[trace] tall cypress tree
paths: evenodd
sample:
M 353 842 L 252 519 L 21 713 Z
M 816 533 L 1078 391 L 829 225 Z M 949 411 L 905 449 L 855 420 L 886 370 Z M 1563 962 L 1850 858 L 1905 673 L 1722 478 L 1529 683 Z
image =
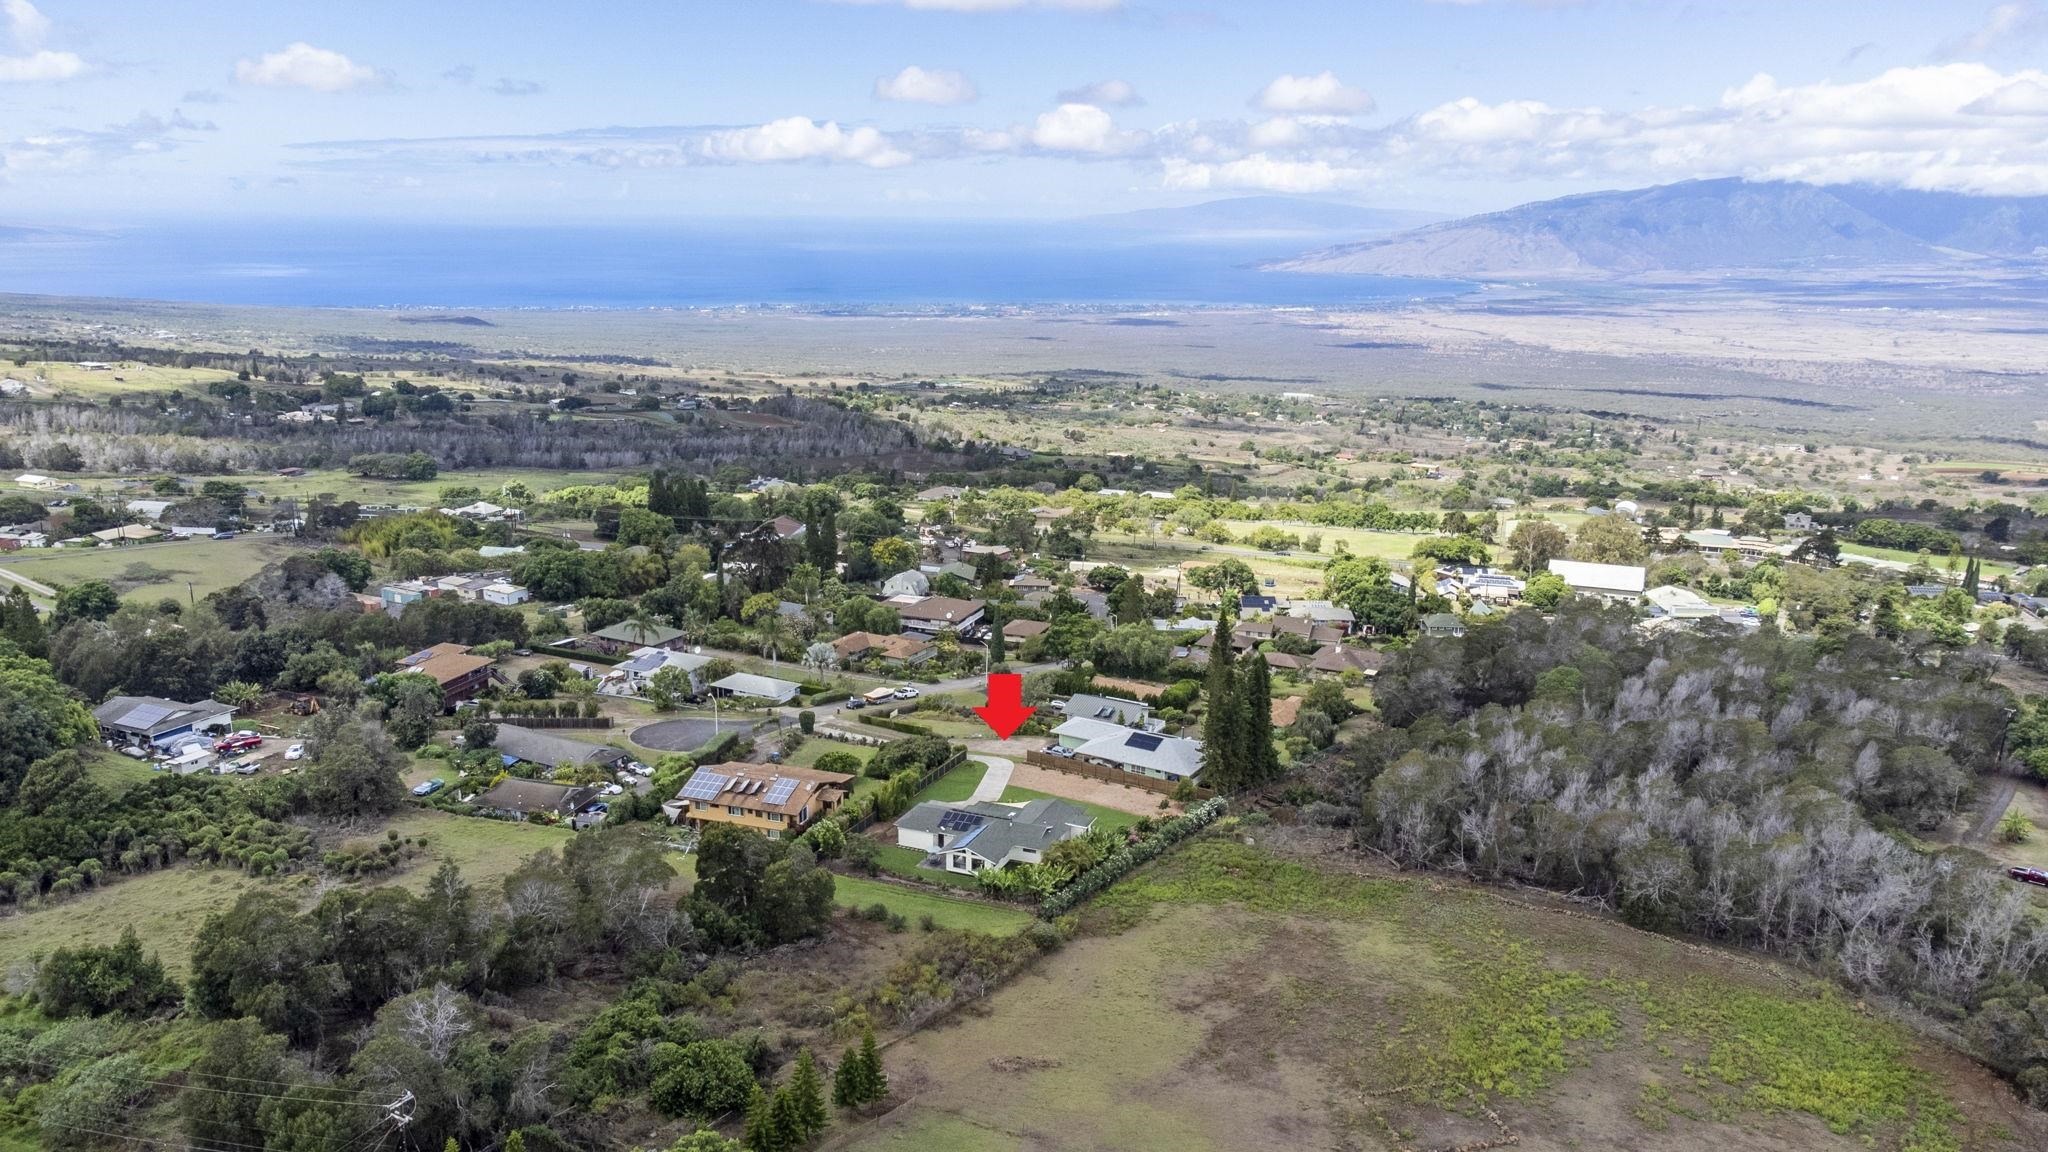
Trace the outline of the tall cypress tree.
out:
M 822 1081 L 810 1049 L 805 1049 L 799 1054 L 788 1088 L 796 1109 L 796 1115 L 802 1129 L 802 1140 L 808 1141 L 824 1131 L 829 1121 Z
M 1203 726 L 1203 777 L 1213 788 L 1226 788 L 1239 778 L 1237 753 L 1242 747 L 1235 710 L 1238 695 L 1231 635 L 1235 621 L 1227 611 L 1220 613 L 1212 642 L 1205 691 L 1207 703 Z
M 1264 783 L 1278 777 L 1282 773 L 1278 753 L 1273 741 L 1270 670 L 1263 656 L 1255 653 L 1245 663 L 1239 676 L 1239 706 L 1244 744 L 1245 782 L 1254 785 Z
M 844 1051 L 833 1075 L 833 1104 L 841 1108 L 854 1108 L 865 1102 L 863 1095 L 863 1072 L 860 1053 L 850 1044 Z
M 746 1113 L 743 1141 L 750 1152 L 782 1152 L 782 1148 L 777 1144 L 771 1116 L 772 1106 L 770 1099 L 757 1082 L 753 1087 Z
M 986 625 L 989 629 L 989 637 L 987 641 L 987 651 L 991 665 L 1002 664 L 1006 659 L 1006 640 L 1003 630 L 1005 623 L 1000 606 L 991 600 L 988 605 Z
M 885 1098 L 889 1092 L 888 1080 L 880 1059 L 872 1025 L 863 1029 L 860 1054 L 862 1089 L 866 1100 L 877 1100 Z

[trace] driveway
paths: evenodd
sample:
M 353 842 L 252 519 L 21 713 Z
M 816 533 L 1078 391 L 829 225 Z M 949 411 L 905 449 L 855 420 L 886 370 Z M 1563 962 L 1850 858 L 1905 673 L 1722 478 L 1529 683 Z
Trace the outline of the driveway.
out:
M 976 755 L 969 758 L 988 766 L 986 771 L 970 798 L 970 802 L 998 802 L 1010 781 L 1015 767 L 1014 762 L 1005 758 L 988 755 Z
M 985 692 L 986 680 L 985 674 L 946 680 L 931 684 L 914 684 L 921 695 L 937 695 L 964 692 Z M 844 711 L 846 701 L 816 706 L 810 709 L 820 723 Z M 1012 668 L 1014 673 L 1024 674 L 1058 670 L 1063 666 L 1055 661 Z M 792 706 L 783 709 L 784 714 L 792 716 L 802 709 Z

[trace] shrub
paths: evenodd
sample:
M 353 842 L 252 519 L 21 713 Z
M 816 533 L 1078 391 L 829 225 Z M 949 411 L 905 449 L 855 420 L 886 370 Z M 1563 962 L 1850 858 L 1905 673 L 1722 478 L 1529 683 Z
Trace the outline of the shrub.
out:
M 798 718 L 800 731 L 807 736 L 812 733 L 815 727 L 816 717 L 813 711 L 807 709 L 800 712 Z
M 1193 835 L 1223 816 L 1229 807 L 1225 798 L 1217 797 L 1191 808 L 1183 815 L 1162 825 L 1151 835 L 1136 844 L 1120 849 L 1046 898 L 1041 904 L 1040 915 L 1048 919 L 1064 914 L 1082 901 L 1106 888 L 1131 871 L 1157 857 L 1168 848 Z
M 2007 810 L 1996 826 L 1995 835 L 2001 843 L 2014 844 L 2023 842 L 2030 838 L 2033 830 L 2032 823 L 2024 813 L 2015 807 Z

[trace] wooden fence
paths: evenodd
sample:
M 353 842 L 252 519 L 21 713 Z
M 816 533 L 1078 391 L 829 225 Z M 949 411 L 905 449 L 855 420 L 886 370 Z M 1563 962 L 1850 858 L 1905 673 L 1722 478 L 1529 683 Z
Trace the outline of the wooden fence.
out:
M 967 757 L 966 749 L 955 749 L 953 754 L 937 765 L 927 769 L 919 776 L 917 791 L 921 791 L 938 779 L 964 763 Z M 849 834 L 862 832 L 883 820 L 893 820 L 900 812 L 887 817 L 871 815 L 854 824 L 849 824 L 846 829 Z
M 1182 783 L 1165 781 L 1115 768 L 1101 766 L 1077 758 L 1053 756 L 1042 751 L 1034 750 L 1027 753 L 1025 759 L 1031 765 L 1110 783 L 1133 787 L 1163 795 L 1171 795 L 1180 789 Z M 1214 790 L 1197 786 L 1194 790 L 1197 800 L 1209 799 L 1215 795 Z
M 577 717 L 497 716 L 488 721 L 495 724 L 538 729 L 609 729 L 613 727 L 613 718 L 603 716 L 591 718 Z

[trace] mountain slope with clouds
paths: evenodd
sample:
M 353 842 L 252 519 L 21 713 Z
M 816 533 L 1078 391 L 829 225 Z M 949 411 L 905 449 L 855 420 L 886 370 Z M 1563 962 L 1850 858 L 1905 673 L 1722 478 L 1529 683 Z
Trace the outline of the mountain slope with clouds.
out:
M 1578 195 L 1414 229 L 1395 236 L 1328 248 L 1269 266 L 1283 271 L 1486 279 L 1602 277 L 1664 271 L 1683 272 L 1729 269 L 1797 271 L 1951 264 L 1974 259 L 2035 259 L 2048 252 L 2048 197 L 2011 198 L 1721 179 Z

